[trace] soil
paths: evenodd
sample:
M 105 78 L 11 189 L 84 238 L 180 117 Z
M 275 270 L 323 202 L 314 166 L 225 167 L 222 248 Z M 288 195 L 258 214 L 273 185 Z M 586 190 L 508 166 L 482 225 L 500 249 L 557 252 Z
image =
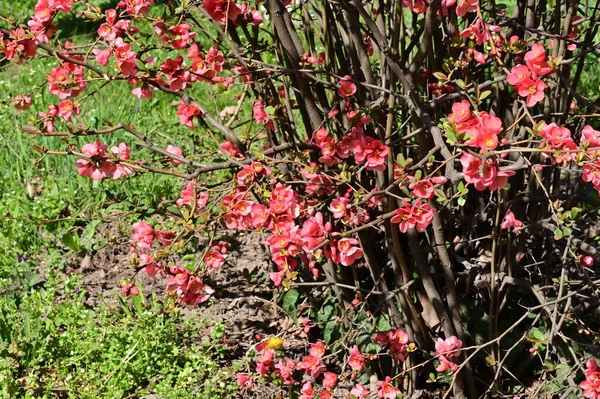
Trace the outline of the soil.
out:
M 209 273 L 203 280 L 217 290 L 211 300 L 197 307 L 181 306 L 179 310 L 184 317 L 207 321 L 209 326 L 219 321 L 225 324 L 225 337 L 230 344 L 229 358 L 225 360 L 225 366 L 235 359 L 244 359 L 251 345 L 256 342 L 257 336 L 264 337 L 273 336 L 285 329 L 290 330 L 294 329 L 293 323 L 273 299 L 272 283 L 265 280 L 271 267 L 268 253 L 261 244 L 261 238 L 257 233 L 232 235 L 231 232 L 223 232 L 221 238 L 230 243 L 226 263 L 220 270 Z M 79 275 L 82 282 L 80 288 L 86 292 L 85 304 L 92 308 L 100 306 L 116 308 L 120 307 L 121 281 L 134 279 L 141 283 L 144 294 L 148 300 L 151 294 L 166 295 L 166 277 L 162 276 L 150 277 L 142 272 L 136 274 L 135 269 L 128 266 L 130 257 L 128 240 L 117 243 L 111 243 L 90 256 L 70 258 L 64 272 L 66 276 Z M 271 384 L 262 384 L 254 387 L 250 392 L 240 393 L 239 398 L 260 399 L 282 398 L 287 397 L 287 392 Z M 286 355 L 295 353 L 299 357 L 305 350 L 306 340 L 291 339 L 286 341 Z M 249 275 L 253 276 L 249 281 Z

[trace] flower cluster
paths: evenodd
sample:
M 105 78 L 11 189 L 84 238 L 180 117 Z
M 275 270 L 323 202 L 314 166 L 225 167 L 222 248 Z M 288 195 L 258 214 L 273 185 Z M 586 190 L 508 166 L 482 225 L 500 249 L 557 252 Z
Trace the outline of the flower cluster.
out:
M 581 389 L 582 387 L 584 397 L 590 399 L 600 399 L 600 368 L 598 365 L 597 360 L 593 359 L 589 359 L 586 363 L 586 367 L 584 370 L 585 379 L 580 384 Z
M 539 102 L 544 99 L 544 91 L 548 86 L 540 78 L 550 73 L 554 70 L 548 63 L 548 59 L 546 55 L 546 50 L 544 46 L 537 43 L 533 43 L 530 51 L 527 52 L 524 57 L 525 63 L 512 67 L 511 71 L 507 77 L 507 81 L 512 85 L 521 97 L 525 97 L 527 106 L 532 107 Z
M 484 111 L 480 112 L 472 113 L 470 108 L 471 106 L 467 100 L 463 100 L 452 105 L 452 113 L 448 115 L 448 121 L 451 123 L 458 133 L 462 134 L 466 138 L 465 145 L 479 148 L 482 153 L 496 149 L 499 143 L 499 135 L 503 130 L 502 122 L 499 118 Z
M 478 191 L 482 191 L 486 189 L 493 191 L 503 188 L 507 183 L 510 176 L 514 175 L 515 171 L 505 171 L 501 170 L 495 158 L 487 158 L 484 160 L 478 156 L 472 155 L 466 152 L 464 152 L 460 159 L 460 161 L 463 167 L 464 178 L 467 183 L 473 184 Z
M 435 347 L 436 351 L 435 352 L 438 359 L 441 363 L 435 368 L 439 372 L 443 372 L 449 369 L 453 372 L 456 372 L 458 369 L 458 365 L 448 359 L 450 359 L 460 356 L 463 342 L 455 336 L 451 336 L 446 339 L 438 338 Z
M 398 329 L 394 331 L 389 331 L 385 333 L 377 333 L 375 337 L 374 341 L 384 347 L 388 346 L 388 354 L 397 360 L 404 362 L 408 354 L 409 337 L 406 332 L 401 329 Z
M 434 209 L 431 208 L 428 203 L 419 199 L 412 204 L 404 199 L 402 202 L 402 207 L 396 209 L 396 214 L 392 217 L 391 222 L 399 224 L 399 228 L 401 232 L 406 233 L 411 228 L 415 228 L 420 232 L 424 232 L 433 220 L 435 213 Z
M 232 0 L 203 0 L 203 7 L 212 19 L 224 25 L 229 23 L 237 27 L 243 22 L 248 22 L 257 25 L 261 24 L 263 20 L 261 13 L 254 8 L 250 9 L 249 8 L 247 3 L 239 4 L 234 3 Z
M 562 164 L 566 164 L 571 161 L 575 160 L 578 147 L 572 137 L 571 132 L 567 128 L 558 126 L 554 123 L 544 124 L 542 128 L 539 130 L 539 134 L 542 138 L 542 148 L 553 152 L 551 154 L 543 153 L 551 159 L 552 163 Z
M 108 145 L 102 144 L 99 139 L 90 144 L 85 144 L 80 152 L 88 158 L 81 158 L 76 161 L 76 165 L 78 168 L 78 173 L 82 176 L 90 177 L 95 180 L 101 180 L 110 176 L 116 180 L 123 176 L 134 172 L 134 168 L 121 161 L 129 161 L 130 148 L 125 143 L 121 143 L 118 147 L 114 145 L 110 150 L 110 154 L 113 159 L 109 159 L 106 152 Z

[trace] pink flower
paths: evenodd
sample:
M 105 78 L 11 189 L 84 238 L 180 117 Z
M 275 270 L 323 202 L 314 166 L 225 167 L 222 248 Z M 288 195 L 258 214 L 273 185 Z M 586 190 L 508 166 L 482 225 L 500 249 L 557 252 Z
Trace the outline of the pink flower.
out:
M 242 389 L 250 389 L 254 386 L 253 379 L 253 375 L 248 373 L 238 373 L 236 374 L 238 386 Z
M 423 180 L 413 182 L 409 184 L 409 188 L 416 197 L 421 198 L 429 199 L 433 197 L 434 191 L 434 186 L 430 179 L 421 179 Z
M 149 85 L 147 83 L 143 83 L 141 87 L 134 88 L 131 92 L 135 96 L 139 99 L 152 99 L 153 95 Z
M 600 399 L 600 368 L 598 365 L 597 360 L 593 359 L 589 359 L 586 363 L 586 369 L 584 369 L 585 380 L 579 384 L 583 391 L 583 397 L 591 399 Z
M 29 108 L 31 106 L 32 102 L 31 97 L 28 95 L 18 94 L 15 98 L 12 103 L 15 108 L 19 110 L 25 110 Z
M 47 80 L 49 84 L 49 92 L 56 95 L 62 100 L 73 97 L 75 97 L 85 90 L 87 83 L 84 79 L 84 67 L 69 63 L 64 63 L 62 67 L 53 68 L 51 73 L 47 74 Z
M 111 147 L 110 151 L 117 160 L 121 160 L 125 161 L 129 160 L 130 154 L 130 148 L 124 143 L 120 143 L 118 147 L 116 146 Z M 118 179 L 122 176 L 130 174 L 134 172 L 133 168 L 130 167 L 121 163 L 115 163 L 115 169 L 113 173 L 113 178 L 114 180 Z
M 448 359 L 460 356 L 461 352 L 462 345 L 462 341 L 455 336 L 451 336 L 445 340 L 438 338 L 438 339 L 435 345 L 436 351 L 436 355 L 440 361 L 440 365 L 435 369 L 439 372 L 443 372 L 449 369 L 453 372 L 458 371 L 458 365 L 457 365 Z
M 113 48 L 109 47 L 107 49 L 101 50 L 97 49 L 93 49 L 92 52 L 95 56 L 95 58 L 96 62 L 100 64 L 100 65 L 107 66 L 109 61 L 109 59 L 112 54 L 112 49 Z
M 543 76 L 553 71 L 553 69 L 547 64 L 546 51 L 545 47 L 542 45 L 537 43 L 533 43 L 531 50 L 526 53 L 524 58 L 527 65 L 532 73 L 532 77 L 536 78 L 539 76 Z
M 373 140 L 365 149 L 366 159 L 365 168 L 368 170 L 376 170 L 381 171 L 385 170 L 385 164 L 389 151 L 389 147 L 384 145 L 380 140 Z
M 81 158 L 76 161 L 76 166 L 79 168 L 78 173 L 82 176 L 90 177 L 95 180 L 101 180 L 113 174 L 115 170 L 115 166 L 112 162 L 107 162 L 106 153 L 107 145 L 102 144 L 98 139 L 91 144 L 85 144 L 82 148 L 82 153 L 90 158 L 88 159 Z
M 351 201 L 347 198 L 342 198 L 344 197 L 332 200 L 331 205 L 330 203 L 329 209 L 332 213 L 334 218 L 338 219 L 344 217 L 347 213 L 347 209 Z
M 64 118 L 67 122 L 71 122 L 73 113 L 77 114 L 81 113 L 79 107 L 75 105 L 69 100 L 64 100 L 59 103 L 58 110 L 58 115 Z
M 504 229 L 508 229 L 513 228 L 515 232 L 519 230 L 520 230 L 523 225 L 523 224 L 520 220 L 516 219 L 512 211 L 508 211 L 510 212 L 507 212 L 501 224 L 501 228 Z
M 501 171 L 497 165 L 497 161 L 493 158 L 488 158 L 483 166 L 480 157 L 464 152 L 460 160 L 463 167 L 464 176 L 467 183 L 473 184 L 478 191 L 484 191 L 487 187 L 490 191 L 494 191 L 505 186 L 508 181 L 508 177 L 513 175 L 515 171 Z
M 400 394 L 400 390 L 391 384 L 392 378 L 386 375 L 385 381 L 381 381 L 377 382 L 377 387 L 379 388 L 378 395 L 377 393 L 378 398 L 395 399 Z
M 588 182 L 592 183 L 596 187 L 600 187 L 600 162 L 594 163 L 588 163 L 584 164 L 582 178 L 584 182 Z
M 193 118 L 201 115 L 201 111 L 199 107 L 194 103 L 187 105 L 185 102 L 181 101 L 177 111 L 177 115 L 180 121 L 180 123 L 188 127 L 190 130 L 194 128 Z
M 194 182 L 190 181 L 182 192 L 181 197 L 176 200 L 176 204 L 178 208 L 180 208 L 185 205 L 191 206 L 191 205 L 195 200 L 196 211 L 198 211 L 206 206 L 208 202 L 208 193 L 202 191 L 194 193 L 195 189 L 195 185 Z
M 458 0 L 458 2 L 456 10 L 456 14 L 459 16 L 463 17 L 469 12 L 476 12 L 478 8 L 478 0 Z
M 315 392 L 312 386 L 312 382 L 305 382 L 300 392 L 301 394 L 300 399 L 313 399 L 315 396 Z
M 548 86 L 540 79 L 534 81 L 530 79 L 525 79 L 518 88 L 518 92 L 519 96 L 523 97 L 527 97 L 526 101 L 527 107 L 532 107 L 539 102 L 544 99 L 544 91 Z
M 359 349 L 357 345 L 354 345 L 348 360 L 348 363 L 353 370 L 360 371 L 364 368 L 365 364 L 365 359 L 363 355 L 361 354 Z
M 294 361 L 287 359 L 281 359 L 275 366 L 275 371 L 277 375 L 281 380 L 284 384 L 289 385 L 293 384 L 294 382 L 292 375 L 295 365 Z
M 230 0 L 204 0 L 202 5 L 209 15 L 216 21 L 224 25 L 227 24 L 227 20 L 236 21 L 238 17 L 242 14 L 242 10 L 239 5 L 234 3 Z
M 133 16 L 142 16 L 148 13 L 148 7 L 154 4 L 154 0 L 123 0 L 118 3 L 119 8 L 126 8 L 127 13 Z
M 124 42 L 122 38 L 118 37 L 114 42 L 114 54 L 117 61 L 117 65 L 120 71 L 126 76 L 131 76 L 136 74 L 138 70 L 136 66 L 135 62 L 137 55 L 131 51 L 131 45 Z
M 512 85 L 517 89 L 527 80 L 531 77 L 531 72 L 526 65 L 518 65 L 511 68 L 511 73 L 508 74 L 507 79 L 508 83 Z
M 585 145 L 589 147 L 596 148 L 600 147 L 600 131 L 597 131 L 587 124 L 582 131 L 581 141 L 581 145 Z
M 348 80 L 352 78 L 350 76 L 346 76 L 345 79 L 338 81 L 339 89 L 338 88 L 338 93 L 343 97 L 348 97 L 352 96 L 356 93 L 357 89 L 356 85 L 352 82 Z
M 262 124 L 268 122 L 270 118 L 269 117 L 269 116 L 265 110 L 265 104 L 263 100 L 258 100 L 253 106 L 253 115 L 255 120 L 258 124 Z
M 178 157 L 183 158 L 183 153 L 181 147 L 170 145 L 168 145 L 166 149 L 167 152 Z M 174 165 L 178 165 L 182 163 L 182 162 L 175 159 L 170 160 Z
M 458 124 L 468 121 L 472 116 L 470 109 L 471 105 L 468 100 L 463 100 L 460 102 L 454 103 L 452 107 L 452 112 L 449 116 L 449 120 L 454 122 Z
M 150 249 L 154 240 L 155 234 L 155 230 L 148 223 L 144 221 L 134 223 L 132 227 L 133 233 L 131 237 L 131 240 L 137 243 L 137 247 L 141 249 Z
M 337 243 L 337 248 L 339 252 L 340 258 L 340 263 L 345 266 L 349 266 L 353 264 L 356 260 L 362 258 L 364 253 L 362 249 L 359 245 L 358 240 L 351 238 L 341 238 Z
M 325 372 L 324 375 L 322 384 L 324 388 L 329 389 L 334 389 L 337 383 L 337 375 L 331 372 Z
M 350 394 L 351 395 L 358 399 L 363 399 L 367 397 L 369 393 L 369 392 L 364 386 L 360 384 L 356 384 L 351 391 Z

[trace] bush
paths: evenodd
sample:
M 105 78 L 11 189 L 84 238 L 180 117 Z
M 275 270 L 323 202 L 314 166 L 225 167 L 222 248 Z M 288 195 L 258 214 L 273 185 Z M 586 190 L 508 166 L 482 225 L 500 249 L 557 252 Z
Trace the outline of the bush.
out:
M 247 353 L 247 371 L 237 375 L 241 389 L 251 389 L 257 381 L 279 384 L 304 399 L 350 395 L 355 397 L 439 394 L 458 397 L 550 395 L 598 397 L 598 339 L 597 220 L 600 186 L 600 131 L 595 129 L 599 104 L 589 97 L 598 83 L 596 71 L 598 4 L 520 1 L 509 4 L 475 0 L 391 1 L 365 5 L 357 0 L 295 2 L 275 0 L 245 4 L 227 0 L 182 1 L 124 0 L 113 6 L 63 0 L 39 0 L 27 25 L 7 18 L 2 50 L 7 60 L 19 63 L 46 56 L 56 59 L 44 83 L 11 98 L 16 109 L 29 109 L 34 91 L 47 91 L 54 101 L 21 129 L 30 135 L 62 137 L 56 148 L 35 147 L 43 156 L 73 157 L 79 175 L 98 181 L 135 179 L 144 174 L 168 175 L 183 180 L 180 198 L 165 198 L 150 210 L 137 208 L 132 198 L 115 198 L 122 206 L 139 211 L 140 219 L 132 225 L 131 264 L 137 271 L 166 278 L 168 292 L 182 305 L 201 305 L 220 288 L 211 282 L 225 265 L 228 244 L 214 239 L 223 230 L 261 234 L 274 262 L 268 279 L 293 325 L 276 337 L 265 337 Z M 103 109 L 103 121 L 91 126 L 93 111 L 85 106 L 99 91 L 111 91 L 149 101 L 158 96 L 172 98 L 171 128 L 178 133 L 177 143 L 164 143 L 159 131 L 140 131 L 117 109 Z M 286 353 L 285 339 L 294 331 L 310 341 L 308 356 Z M 94 33 L 65 40 L 64 31 L 75 19 Z M 139 290 L 132 280 L 122 287 L 126 297 L 138 297 Z M 190 260 L 189 252 L 200 246 L 200 255 Z M 90 139 L 81 149 L 75 138 Z

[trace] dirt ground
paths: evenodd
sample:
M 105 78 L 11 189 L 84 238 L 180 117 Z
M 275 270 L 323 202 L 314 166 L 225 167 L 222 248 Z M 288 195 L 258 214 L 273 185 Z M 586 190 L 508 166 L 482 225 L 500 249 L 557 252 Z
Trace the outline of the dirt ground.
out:
M 225 323 L 225 337 L 230 344 L 230 357 L 224 361 L 230 364 L 232 360 L 243 359 L 258 335 L 263 338 L 272 336 L 290 327 L 288 317 L 281 314 L 283 310 L 273 301 L 273 288 L 271 282 L 265 279 L 270 270 L 269 255 L 261 244 L 261 238 L 257 233 L 232 236 L 224 231 L 223 238 L 230 242 L 226 263 L 219 271 L 212 271 L 205 277 L 205 281 L 216 290 L 211 300 L 197 307 L 182 306 L 178 309 L 185 317 L 206 321 L 209 326 L 219 321 Z M 129 266 L 129 243 L 125 240 L 118 244 L 110 244 L 93 254 L 82 258 L 70 258 L 64 275 L 79 275 L 82 280 L 81 288 L 86 292 L 85 304 L 90 307 L 120 307 L 121 281 L 135 278 L 142 283 L 143 292 L 148 300 L 153 292 L 159 295 L 166 295 L 165 289 L 167 278 L 163 276 L 150 277 L 142 272 L 135 275 L 135 269 Z M 239 397 L 254 399 L 287 398 L 287 393 L 271 384 L 254 387 L 252 392 L 240 393 Z M 286 345 L 294 346 L 293 350 L 299 357 L 307 341 L 293 340 L 286 340 Z M 245 276 L 251 273 L 256 275 L 251 282 Z

